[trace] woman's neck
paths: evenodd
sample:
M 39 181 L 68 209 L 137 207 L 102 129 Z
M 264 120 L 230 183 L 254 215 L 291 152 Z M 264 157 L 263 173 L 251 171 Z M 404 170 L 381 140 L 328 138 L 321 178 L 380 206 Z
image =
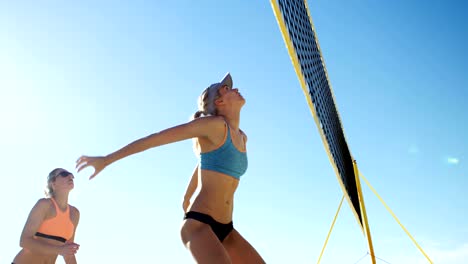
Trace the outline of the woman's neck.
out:
M 236 131 L 240 130 L 239 129 L 240 121 L 240 113 L 236 113 L 238 114 L 223 115 L 226 121 L 230 127 Z
M 231 129 L 235 129 L 237 131 L 239 129 L 240 121 L 240 109 L 237 109 L 233 107 L 223 107 L 222 109 L 218 109 L 219 113 L 219 115 L 223 116 L 224 118 L 231 128 Z
M 62 208 L 62 209 L 67 207 L 68 205 L 68 193 L 56 193 L 53 197 L 59 207 Z

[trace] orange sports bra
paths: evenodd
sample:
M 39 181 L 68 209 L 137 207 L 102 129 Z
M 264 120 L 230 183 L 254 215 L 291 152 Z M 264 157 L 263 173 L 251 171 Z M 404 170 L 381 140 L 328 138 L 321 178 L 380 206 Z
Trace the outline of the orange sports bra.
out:
M 35 235 L 35 236 L 42 237 L 59 241 L 64 242 L 68 240 L 73 237 L 74 231 L 74 225 L 70 218 L 70 207 L 68 204 L 66 211 L 62 212 L 53 198 L 49 198 L 53 203 L 55 207 L 56 212 L 56 216 L 53 218 L 45 220 L 41 225 Z

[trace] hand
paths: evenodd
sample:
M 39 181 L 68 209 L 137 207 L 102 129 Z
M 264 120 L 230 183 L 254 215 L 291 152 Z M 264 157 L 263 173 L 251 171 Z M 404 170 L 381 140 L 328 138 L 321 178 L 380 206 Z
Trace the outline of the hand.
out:
M 60 246 L 58 254 L 65 257 L 66 256 L 75 255 L 77 252 L 80 246 L 81 245 L 72 242 L 68 243 L 67 241 L 67 243 L 61 246 Z
M 76 162 L 76 168 L 78 172 L 90 166 L 94 168 L 94 172 L 89 178 L 90 180 L 96 176 L 98 174 L 108 165 L 105 157 L 99 157 L 81 156 Z

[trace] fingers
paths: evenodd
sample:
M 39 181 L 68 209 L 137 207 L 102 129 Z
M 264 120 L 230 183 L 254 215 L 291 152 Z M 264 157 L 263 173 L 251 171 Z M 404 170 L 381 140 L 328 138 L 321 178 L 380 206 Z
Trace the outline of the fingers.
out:
M 73 244 L 72 247 L 75 251 L 79 250 L 79 247 L 81 247 L 77 244 Z
M 102 157 L 81 156 L 81 157 L 77 159 L 75 168 L 79 174 L 82 170 L 88 167 L 92 167 L 94 168 L 94 172 L 89 178 L 89 180 L 93 179 L 100 171 L 102 171 L 104 164 L 103 166 L 103 161 Z
M 76 161 L 76 163 L 80 163 L 83 158 L 84 158 L 86 157 L 82 155 L 82 156 L 79 157 Z
M 83 169 L 84 169 L 90 166 L 92 166 L 93 165 L 89 164 L 90 160 L 91 157 L 87 156 L 81 156 L 81 157 L 77 159 L 75 168 L 79 174 Z M 97 173 L 96 172 L 97 171 L 95 168 L 95 171 L 89 178 L 89 180 L 90 180 L 95 177 Z
M 95 171 L 89 178 L 89 180 L 93 179 L 97 174 L 99 172 Z
M 89 158 L 90 157 L 86 156 L 83 155 L 79 157 L 76 161 L 77 167 L 78 165 L 79 164 L 83 162 L 86 162 Z
M 95 157 L 83 156 L 81 156 L 77 161 L 75 168 L 79 174 L 82 170 L 90 166 L 95 167 L 94 162 L 95 164 L 96 159 Z
M 71 242 L 72 243 L 67 242 L 62 248 L 63 250 L 60 254 L 65 256 L 69 255 L 73 255 L 76 254 L 80 246 L 81 245 Z
M 79 173 L 82 169 L 83 169 L 87 167 L 90 159 L 90 157 L 86 156 L 81 156 L 76 162 L 75 170 L 76 168 Z
M 71 254 L 76 254 L 79 248 L 78 246 L 72 246 L 74 247 L 69 247 L 68 249 L 68 253 Z
M 78 173 L 82 170 L 91 165 L 88 164 L 88 162 L 81 162 L 81 163 L 76 165 L 76 168 Z
M 71 245 L 75 247 L 78 247 L 79 249 L 80 245 L 74 242 L 70 242 L 68 241 L 67 240 L 66 245 Z

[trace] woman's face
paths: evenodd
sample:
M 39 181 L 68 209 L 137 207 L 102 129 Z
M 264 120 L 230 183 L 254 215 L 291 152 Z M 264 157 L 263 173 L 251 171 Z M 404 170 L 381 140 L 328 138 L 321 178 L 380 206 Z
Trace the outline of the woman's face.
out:
M 218 98 L 220 99 L 227 102 L 236 104 L 240 104 L 241 106 L 245 104 L 245 100 L 243 96 L 239 93 L 239 89 L 237 88 L 231 88 L 227 85 L 225 85 L 220 88 L 219 87 L 218 93 L 220 97 Z
M 54 177 L 55 179 L 52 184 L 55 193 L 62 191 L 64 191 L 68 192 L 74 188 L 74 175 L 66 170 L 63 170 L 57 174 L 58 175 Z

